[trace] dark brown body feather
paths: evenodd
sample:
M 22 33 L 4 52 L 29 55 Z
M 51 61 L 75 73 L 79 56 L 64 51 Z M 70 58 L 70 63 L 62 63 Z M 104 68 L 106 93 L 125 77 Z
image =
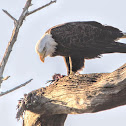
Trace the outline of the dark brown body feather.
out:
M 76 72 L 77 70 L 81 69 L 84 65 L 84 59 L 90 59 L 98 57 L 102 54 L 109 53 L 119 52 L 122 53 L 126 53 L 126 45 L 121 43 L 115 42 L 115 40 L 122 37 L 123 35 L 123 34 L 119 29 L 109 26 L 105 26 L 97 22 L 92 21 L 90 22 L 73 22 L 60 25 L 57 26 L 52 28 L 47 31 L 48 33 L 52 34 L 53 39 L 58 43 L 55 53 L 52 55 L 55 56 L 59 55 L 65 57 L 65 59 L 68 69 L 68 74 L 69 72 L 70 66 L 69 62 L 70 62 L 68 57 L 70 56 L 72 61 L 72 71 Z

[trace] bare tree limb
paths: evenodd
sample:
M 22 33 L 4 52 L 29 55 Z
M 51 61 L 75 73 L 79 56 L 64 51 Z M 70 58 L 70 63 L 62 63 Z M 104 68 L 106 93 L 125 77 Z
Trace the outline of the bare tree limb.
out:
M 11 77 L 9 76 L 2 78 L 2 82 L 3 81 L 7 80 Z
M 30 80 L 18 86 L 16 86 L 16 87 L 5 92 L 2 92 L 0 93 L 0 97 L 7 94 L 12 92 L 24 86 L 25 86 L 33 80 L 34 79 L 30 79 Z
M 33 0 L 27 0 L 24 9 L 23 7 L 23 11 L 20 16 L 18 20 L 17 20 L 10 14 L 5 10 L 2 10 L 13 20 L 14 20 L 15 27 L 14 28 L 12 33 L 11 38 L 6 49 L 5 53 L 1 62 L 0 63 L 0 88 L 3 81 L 3 73 L 7 62 L 13 48 L 13 46 L 15 43 L 17 39 L 20 27 L 22 26 L 23 22 L 28 15 L 30 15 L 28 12 L 29 7 L 31 6 L 31 1 Z M 57 1 L 52 1 L 43 7 L 42 8 L 40 7 L 41 9 L 43 8 L 50 5 L 51 4 Z M 39 10 L 40 10 L 40 9 L 36 9 L 35 11 L 34 9 L 34 12 L 31 12 L 31 14 L 35 12 Z
M 25 111 L 24 116 L 24 126 L 39 126 L 37 123 L 42 124 L 46 121 L 48 125 L 45 126 L 60 126 L 61 125 L 55 125 L 55 122 L 52 122 L 52 125 L 48 124 L 48 119 L 55 115 L 56 115 L 58 121 L 58 115 L 76 114 L 87 113 L 92 113 L 101 111 L 114 108 L 122 105 L 126 105 L 126 64 L 123 65 L 123 66 L 119 68 L 115 71 L 111 73 L 100 73 L 88 74 L 72 76 L 67 76 L 54 83 L 50 85 L 45 88 L 41 88 L 37 90 L 30 92 L 24 99 L 23 106 L 23 108 L 21 104 L 20 109 L 21 109 Z M 18 110 L 17 117 L 18 119 L 23 113 L 19 112 Z M 29 120 L 34 120 L 34 123 Z M 64 125 L 63 121 L 61 126 L 62 126 Z
M 26 14 L 28 10 L 28 8 L 29 8 L 31 4 L 31 0 L 27 0 L 26 4 L 21 15 L 16 23 L 16 24 L 13 30 L 12 35 L 7 47 L 3 58 L 0 64 L 0 77 L 3 78 L 3 73 L 7 62 L 13 47 L 14 43 L 16 42 L 19 31 L 20 28 L 26 16 Z M 13 17 L 6 11 L 4 11 L 7 15 L 13 19 Z M 1 79 L 0 82 L 0 86 L 2 82 L 2 81 Z
M 27 13 L 27 17 L 28 16 L 42 9 L 51 5 L 51 4 L 56 3 L 56 0 L 52 1 L 51 1 L 45 5 L 34 10 Z
M 12 20 L 14 20 L 15 23 L 18 21 L 9 13 L 5 10 L 3 8 L 3 12 L 7 14 Z

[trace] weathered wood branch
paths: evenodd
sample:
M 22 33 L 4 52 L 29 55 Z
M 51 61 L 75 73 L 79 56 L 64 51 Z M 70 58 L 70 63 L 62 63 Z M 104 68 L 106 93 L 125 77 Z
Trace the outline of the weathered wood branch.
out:
M 26 82 L 15 87 L 11 89 L 4 92 L 2 92 L 0 93 L 0 97 L 14 91 L 24 86 L 25 86 L 33 80 L 34 79 L 31 79 Z
M 23 10 L 23 11 L 18 20 L 17 20 L 12 16 L 5 10 L 4 11 L 9 17 L 15 21 L 14 24 L 15 22 L 15 26 L 12 33 L 11 38 L 6 49 L 4 56 L 0 64 L 0 87 L 2 82 L 3 82 L 2 77 L 3 79 L 3 73 L 7 62 L 13 48 L 13 46 L 15 43 L 16 42 L 20 27 L 21 27 L 24 20 L 28 11 L 28 7 L 29 8 L 31 4 L 31 0 L 27 0 L 27 1 Z
M 17 21 L 10 13 L 3 9 L 3 12 L 7 14 L 13 21 L 14 19 L 15 24 Z
M 14 22 L 14 26 L 15 25 L 12 33 L 10 41 L 9 40 L 8 45 L 6 49 L 5 53 L 1 62 L 0 63 L 0 87 L 1 89 L 1 85 L 3 81 L 4 80 L 5 80 L 3 76 L 3 74 L 5 67 L 7 63 L 12 50 L 15 43 L 17 39 L 20 28 L 22 26 L 23 22 L 27 16 L 31 14 L 37 12 L 35 11 L 39 11 L 39 10 L 44 8 L 56 2 L 56 0 L 54 1 L 52 1 L 44 6 L 38 8 L 30 12 L 28 10 L 31 5 L 32 0 L 27 0 L 22 12 L 21 15 L 20 15 L 18 20 L 13 17 L 12 15 L 5 10 L 3 8 L 3 12 L 7 14 Z
M 61 118 L 65 120 L 66 119 L 62 118 L 68 114 L 70 114 L 93 113 L 109 109 L 126 104 L 126 64 L 124 64 L 124 65 L 115 71 L 111 73 L 100 73 L 88 74 L 72 76 L 67 76 L 63 78 L 62 78 L 58 81 L 45 88 L 41 88 L 37 90 L 30 92 L 24 99 L 21 105 L 17 114 L 17 118 L 19 118 L 23 113 L 25 110 L 24 117 L 24 126 L 39 126 L 38 123 L 45 126 L 59 126 L 63 126 L 64 122 L 61 121 L 61 125 L 56 125 L 52 120 L 55 118 L 50 117 L 56 116 L 59 121 Z M 43 124 L 48 121 L 51 118 L 52 123 L 48 123 L 45 125 Z
M 40 7 L 31 11 L 27 13 L 27 17 L 28 16 L 44 8 L 49 6 L 54 3 L 56 3 L 56 0 L 52 1 L 51 1 L 43 6 Z

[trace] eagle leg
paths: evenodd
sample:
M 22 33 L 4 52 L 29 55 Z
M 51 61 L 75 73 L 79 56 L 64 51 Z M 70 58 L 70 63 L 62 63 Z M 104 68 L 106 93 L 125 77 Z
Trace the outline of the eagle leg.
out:
M 64 57 L 64 59 L 67 69 L 67 75 L 71 74 L 70 73 L 70 66 L 69 57 Z
M 70 71 L 69 75 L 75 75 L 76 73 L 76 71 L 73 71 L 72 67 L 73 69 L 72 63 L 72 59 L 69 55 L 69 61 L 70 67 Z
M 71 56 L 67 57 L 64 57 L 64 59 L 67 69 L 67 75 L 74 75 L 79 71 L 77 70 L 81 70 L 84 66 L 84 57 L 76 56 L 77 57 Z
M 81 71 L 84 66 L 84 57 L 79 55 L 75 56 L 76 55 L 69 57 L 70 69 L 70 75 L 73 75 L 78 74 L 78 70 L 79 71 L 80 69 Z

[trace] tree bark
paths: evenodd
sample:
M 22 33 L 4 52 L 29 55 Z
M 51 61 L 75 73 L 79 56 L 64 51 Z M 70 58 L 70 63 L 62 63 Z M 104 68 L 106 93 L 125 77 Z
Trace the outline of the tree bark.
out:
M 26 111 L 25 114 L 25 118 L 23 124 L 23 126 L 64 126 L 64 123 L 66 119 L 67 115 L 68 114 L 62 114 L 48 115 L 42 115 L 38 114 L 28 111 Z
M 64 77 L 50 85 L 44 88 L 41 88 L 37 90 L 30 92 L 24 99 L 21 106 L 20 107 L 17 114 L 17 118 L 19 118 L 25 110 L 24 117 L 24 126 L 63 126 L 68 113 L 69 114 L 70 114 L 93 113 L 109 109 L 126 104 L 126 64 L 124 64 L 124 65 L 115 71 L 111 73 L 102 73 L 86 74 L 82 75 L 68 76 Z

